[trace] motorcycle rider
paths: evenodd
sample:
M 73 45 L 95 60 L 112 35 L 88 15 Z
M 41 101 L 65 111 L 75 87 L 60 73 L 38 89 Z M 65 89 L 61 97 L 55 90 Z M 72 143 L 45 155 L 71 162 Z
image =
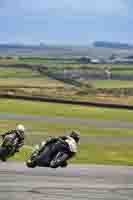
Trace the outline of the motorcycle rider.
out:
M 24 144 L 24 135 L 25 129 L 23 125 L 20 124 L 16 126 L 16 129 L 11 130 L 3 134 L 2 135 L 3 141 L 6 136 L 12 134 L 10 135 L 15 134 L 16 134 L 17 139 L 18 137 L 18 142 L 16 146 L 15 152 L 13 153 L 18 152 L 19 152 L 19 150 Z
M 45 141 L 42 142 L 37 152 L 36 151 L 36 155 L 40 155 L 40 154 L 45 148 L 47 146 L 50 144 L 53 144 L 57 142 L 58 141 L 60 141 L 60 147 L 61 149 L 63 145 L 66 145 L 67 149 L 68 150 L 64 152 L 64 156 L 63 161 L 61 165 L 61 167 L 66 167 L 68 165 L 67 160 L 68 160 L 76 155 L 77 151 L 77 146 L 79 143 L 80 139 L 80 135 L 77 131 L 73 130 L 69 135 L 65 136 L 54 137 L 50 137 Z M 50 159 L 50 162 L 48 157 L 48 160 L 44 162 L 43 161 L 41 165 L 40 162 L 38 162 L 39 166 L 44 166 L 42 165 L 48 166 L 52 168 L 54 168 L 53 162 Z

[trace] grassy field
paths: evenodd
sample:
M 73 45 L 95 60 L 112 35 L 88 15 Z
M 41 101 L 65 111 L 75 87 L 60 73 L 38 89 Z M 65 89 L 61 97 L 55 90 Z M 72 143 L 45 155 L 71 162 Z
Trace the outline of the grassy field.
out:
M 18 68 L 20 67 L 16 68 L 0 67 L 0 78 L 31 78 L 38 77 L 42 77 L 39 72 L 31 70 L 32 69 Z
M 76 159 L 73 160 L 74 163 L 85 163 L 90 164 L 88 163 L 103 164 L 108 164 L 119 165 L 117 164 L 126 165 L 133 165 L 133 144 L 131 143 L 114 143 L 116 144 L 105 142 L 107 143 L 90 143 L 82 144 L 80 147 L 79 154 Z
M 103 109 L 91 107 L 72 106 L 57 104 L 41 103 L 37 102 L 25 101 L 19 101 L 0 99 L 0 109 L 1 113 L 31 114 L 36 115 L 53 116 L 76 117 L 87 119 L 106 119 L 132 121 L 133 117 L 132 111 L 121 110 L 107 109 Z M 34 145 L 37 141 L 42 140 L 46 137 L 53 135 L 59 135 L 66 134 L 73 129 L 80 131 L 82 136 L 113 136 L 115 141 L 115 137 L 128 136 L 126 137 L 133 136 L 133 132 L 132 129 L 113 129 L 94 127 L 90 125 L 71 124 L 55 122 L 51 123 L 43 121 L 19 120 L 8 120 L 4 119 L 0 121 L 0 132 L 2 133 L 6 131 L 11 128 L 15 128 L 16 124 L 21 123 L 25 125 L 26 129 L 26 145 L 30 145 L 32 140 Z M 133 145 L 130 139 L 126 142 L 116 141 L 118 142 L 101 141 L 99 143 L 98 139 L 94 142 L 93 140 L 92 142 L 87 139 L 87 140 L 81 142 L 79 150 L 79 155 L 70 162 L 75 163 L 83 163 L 112 164 L 117 165 L 115 164 L 133 165 Z M 32 150 L 32 146 L 25 146 L 20 153 L 11 159 L 24 161 Z
M 104 69 L 108 66 L 111 69 L 119 70 L 123 69 L 122 70 L 127 68 L 128 69 L 133 70 L 133 66 L 132 64 L 128 65 L 124 64 L 79 64 L 81 63 L 77 60 L 73 59 L 71 60 L 67 59 L 61 60 L 60 58 L 55 60 L 56 59 L 50 59 L 46 58 L 42 59 L 36 58 L 37 59 L 33 58 L 29 59 L 24 58 L 26 59 L 18 59 L 17 58 L 16 63 L 20 63 L 37 64 L 47 64 L 48 66 L 62 68 L 80 68 L 85 67 L 89 69 L 90 68 Z
M 7 87 L 8 89 L 9 85 L 11 87 L 20 87 L 20 88 L 25 86 L 34 87 L 32 88 L 36 87 L 45 88 L 49 87 L 53 88 L 58 87 L 64 87 L 64 84 L 62 82 L 55 80 L 49 79 L 48 77 L 45 77 L 41 78 L 37 78 L 33 79 L 35 78 L 22 79 L 16 78 L 0 79 L 0 87 Z
M 60 104 L 55 104 L 39 102 L 25 101 L 13 100 L 9 100 L 1 99 L 0 102 L 0 107 L 1 113 L 9 113 L 30 115 L 34 115 L 50 117 L 58 117 L 65 117 L 69 118 L 92 119 L 102 120 L 103 119 L 108 120 L 112 120 L 127 121 L 132 122 L 133 120 L 133 115 L 132 111 L 123 110 L 121 109 L 117 110 L 113 109 L 104 109 L 92 107 L 73 106 Z M 85 125 L 74 123 L 74 122 L 70 124 L 71 123 L 64 122 L 60 123 L 60 121 L 50 122 L 45 121 L 19 120 L 7 120 L 3 118 L 3 119 L 0 120 L 0 131 L 3 132 L 6 130 L 10 128 L 14 128 L 18 123 L 23 123 L 27 129 L 27 135 L 30 134 L 35 134 L 33 135 L 41 134 L 46 136 L 51 135 L 57 135 L 67 133 L 72 130 L 75 129 L 81 132 L 81 135 L 85 136 L 132 136 L 133 134 L 133 133 L 132 129 L 106 128 L 102 128 L 95 126 L 90 125 L 92 124 Z
M 0 102 L 0 109 L 1 113 L 8 113 L 25 114 L 29 114 L 43 116 L 41 115 L 48 116 L 54 116 L 69 117 L 73 117 L 85 119 L 97 119 L 110 120 L 133 121 L 133 112 L 128 110 L 118 109 L 119 110 L 113 109 L 100 108 L 92 107 L 86 107 L 74 105 L 48 103 L 40 102 L 25 101 L 17 100 L 13 100 L 1 99 Z
M 56 85 L 57 83 L 61 85 L 65 84 L 62 82 L 51 79 L 46 76 L 43 75 L 36 71 L 34 71 L 30 69 L 14 68 L 1 67 L 0 70 L 0 85 L 1 87 L 4 83 L 4 86 L 14 85 L 13 86 L 16 84 L 17 86 L 28 85 L 32 86 L 31 85 L 35 86 L 35 84 L 43 86 L 46 85 L 48 86 L 52 84 L 53 82 L 53 87 L 54 89 L 54 84 Z M 86 82 L 88 82 L 95 88 L 127 88 L 132 87 L 132 81 L 107 80 L 98 80 L 92 81 L 94 80 L 90 80 Z M 126 66 L 128 65 L 111 65 L 113 74 L 123 74 L 128 75 L 133 73 L 133 67 L 132 65 Z M 95 68 L 98 69 L 105 68 L 105 65 L 95 65 L 87 64 L 89 65 L 76 64 L 74 65 L 73 63 L 72 67 L 76 68 L 81 68 L 86 66 L 91 68 L 91 69 Z M 60 64 L 54 64 L 56 65 L 60 68 L 62 68 L 62 69 L 67 67 L 67 64 L 64 64 L 60 66 Z M 33 59 L 34 60 L 30 59 L 34 62 L 39 62 L 39 60 Z M 14 64 L 18 62 L 17 60 L 14 60 Z M 6 59 L 5 61 L 4 59 L 3 61 L 6 64 Z M 64 94 L 66 92 L 65 88 L 64 90 Z M 29 59 L 25 61 L 27 62 L 30 60 Z M 0 59 L 0 64 L 2 61 Z M 26 81 L 23 81 L 23 77 L 24 79 Z M 7 60 L 9 62 L 11 61 L 9 60 Z M 44 61 L 46 61 L 45 58 Z M 13 62 L 12 59 L 11 62 Z M 23 61 L 22 59 L 21 63 Z
M 133 70 L 133 64 L 128 64 L 130 65 L 124 64 L 89 64 L 81 64 L 78 60 L 71 58 L 73 59 L 66 59 L 46 58 L 48 57 L 40 58 L 35 57 L 31 58 L 26 58 L 26 57 L 22 59 L 18 58 L 6 59 L 0 59 L 0 64 L 42 64 L 46 65 L 45 64 L 50 67 L 65 68 L 82 68 L 99 69 L 104 69 L 108 67 L 113 70 L 129 70 Z
M 66 84 L 63 83 L 63 82 L 48 78 L 49 77 L 39 77 L 33 78 L 31 77 L 23 79 L 17 78 L 11 78 L 11 77 L 7 79 L 5 78 L 1 78 L 0 81 L 0 87 L 5 86 L 3 87 L 9 86 L 16 87 L 14 86 L 20 87 L 25 86 L 29 86 L 34 88 L 35 87 L 40 87 L 44 88 L 49 87 L 54 88 L 58 86 L 58 87 L 62 86 L 65 87 L 65 85 L 66 85 L 67 88 L 67 84 Z M 129 81 L 113 80 L 91 80 L 87 81 L 86 82 L 86 83 L 90 83 L 94 88 L 133 88 L 133 81 Z M 70 86 L 69 87 L 70 89 Z
M 35 85 L 34 82 L 37 78 L 38 84 L 40 80 L 40 83 L 49 85 L 51 84 L 51 82 L 56 84 L 58 82 L 59 84 L 59 81 L 54 80 L 50 79 L 46 76 L 43 75 L 36 71 L 34 71 L 30 69 L 14 68 L 0 67 L 0 85 L 2 85 L 4 81 L 7 85 L 11 84 L 12 86 L 12 82 L 17 85 L 19 81 L 19 85 L 23 85 L 24 81 L 20 78 L 24 78 L 25 80 L 25 84 Z M 132 87 L 132 81 L 128 81 L 110 80 L 94 80 L 96 81 L 90 80 L 89 82 L 93 87 L 98 88 L 117 88 L 128 87 L 126 88 Z M 122 74 L 129 75 L 133 73 L 133 66 L 120 65 L 112 65 L 113 73 L 114 74 Z M 93 65 L 87 64 L 89 65 L 85 65 L 86 66 L 93 68 L 98 68 L 96 69 L 103 67 L 103 68 L 106 66 L 102 65 Z M 73 67 L 82 68 L 84 65 L 80 64 L 78 64 L 74 66 L 72 65 Z M 66 67 L 67 65 L 68 64 L 64 64 L 63 66 L 62 64 L 62 69 Z M 59 69 L 61 67 L 60 64 L 58 65 Z M 33 62 L 37 61 L 33 59 Z M 2 62 L 0 59 L 0 63 Z M 5 62 L 6 64 L 6 61 L 2 61 Z M 7 80 L 8 77 L 8 82 Z M 63 86 L 63 81 L 62 84 Z M 126 69 L 127 67 L 127 71 Z M 46 81 L 47 79 L 47 83 Z M 61 85 L 61 82 L 60 83 Z
M 126 129 L 118 128 L 103 128 L 90 125 L 92 124 L 87 125 L 83 125 L 75 123 L 71 124 L 69 123 L 51 122 L 41 121 L 23 120 L 14 120 L 8 119 L 10 120 L 3 119 L 1 120 L 0 121 L 0 134 L 1 134 L 10 129 L 14 129 L 16 126 L 16 125 L 21 123 L 25 126 L 26 130 L 26 134 L 27 138 L 31 135 L 39 136 L 41 137 L 45 136 L 46 137 L 50 135 L 56 136 L 58 135 L 67 134 L 72 130 L 76 130 L 80 132 L 81 136 L 109 136 L 118 137 L 125 136 L 130 137 L 128 136 L 133 136 L 133 130 L 125 128 Z
M 11 91 L 13 93 L 19 95 L 27 95 L 40 96 L 59 97 L 61 96 L 62 98 L 66 96 L 66 97 L 70 95 L 70 96 L 74 96 L 77 91 L 78 90 L 71 85 L 65 84 L 66 83 L 47 77 L 49 76 L 42 75 L 38 72 L 30 69 L 14 68 L 6 68 L 2 67 L 4 68 L 0 68 L 0 94 L 6 94 Z
M 112 75 L 133 75 L 133 69 L 131 70 L 124 70 L 122 71 L 120 70 L 112 72 Z
M 90 83 L 93 87 L 98 88 L 133 88 L 133 81 L 130 81 L 126 80 L 128 81 L 116 80 L 92 80 L 87 82 Z
M 70 130 L 75 129 L 81 131 L 81 135 L 85 136 L 113 136 L 115 142 L 115 136 L 119 137 L 124 136 L 128 138 L 129 136 L 133 136 L 133 131 L 130 129 L 108 129 L 91 127 L 87 126 L 73 125 L 72 126 L 67 124 L 59 124 L 40 122 L 27 121 L 13 120 L 0 120 L 0 130 L 2 133 L 7 130 L 11 128 L 14 128 L 16 124 L 20 123 L 24 124 L 27 129 L 26 134 L 26 145 L 35 144 L 31 146 L 26 146 L 17 154 L 11 159 L 14 160 L 21 161 L 25 161 L 27 157 L 30 153 L 31 152 L 34 145 L 43 140 L 47 137 L 50 136 L 56 136 L 64 134 L 68 134 Z M 99 143 L 98 139 L 94 142 L 95 141 L 92 142 L 88 140 L 81 141 L 79 149 L 79 153 L 76 158 L 71 161 L 73 163 L 84 163 L 88 164 L 92 163 L 101 164 L 116 164 L 133 165 L 133 145 L 129 138 L 129 142 L 123 142 L 119 141 L 112 143 L 114 142 L 100 141 Z

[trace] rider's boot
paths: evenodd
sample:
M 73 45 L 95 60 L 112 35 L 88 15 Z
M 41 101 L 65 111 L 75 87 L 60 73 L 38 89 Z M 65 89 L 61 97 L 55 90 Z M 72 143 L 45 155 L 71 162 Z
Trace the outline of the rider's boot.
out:
M 67 167 L 68 164 L 67 161 L 65 161 L 59 166 L 63 168 Z
M 4 156 L 3 158 L 2 156 L 1 161 L 6 162 L 7 160 Z

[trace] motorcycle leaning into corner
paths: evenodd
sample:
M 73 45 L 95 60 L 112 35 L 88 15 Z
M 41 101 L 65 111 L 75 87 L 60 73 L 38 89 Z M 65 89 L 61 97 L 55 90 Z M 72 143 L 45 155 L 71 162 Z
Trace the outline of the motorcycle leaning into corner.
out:
M 65 139 L 62 139 L 63 137 L 56 138 L 56 139 L 49 142 L 45 141 L 47 142 L 41 144 L 42 148 L 39 147 L 39 145 L 36 145 L 35 148 L 29 157 L 26 162 L 27 167 L 33 168 L 37 166 L 42 167 L 48 167 L 52 168 L 65 167 L 67 166 L 67 162 L 66 161 L 71 158 L 76 154 L 77 150 L 77 144 L 75 140 L 72 137 L 68 136 L 64 136 Z
M 3 162 L 5 161 L 16 153 L 16 147 L 18 143 L 18 137 L 17 139 L 16 134 L 11 134 L 13 135 L 9 135 L 5 136 L 3 141 L 0 147 L 0 160 L 4 161 Z

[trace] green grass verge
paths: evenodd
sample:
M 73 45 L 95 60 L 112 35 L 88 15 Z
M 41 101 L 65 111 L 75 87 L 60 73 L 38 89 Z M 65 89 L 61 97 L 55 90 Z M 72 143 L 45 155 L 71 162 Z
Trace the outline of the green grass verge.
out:
M 94 80 L 88 82 L 96 88 L 130 88 L 131 87 L 132 89 L 133 85 L 133 81 L 128 81 L 114 80 L 97 80 L 93 81 Z
M 129 143 L 130 144 L 116 143 L 115 144 L 109 143 L 101 143 L 103 144 L 96 143 L 90 144 L 92 143 L 82 143 L 84 144 L 80 144 L 79 152 L 76 157 L 71 160 L 70 163 L 83 164 L 102 164 L 121 165 L 133 165 L 133 144 Z M 33 148 L 26 146 L 22 148 L 22 150 L 13 157 L 12 156 L 11 160 L 21 161 L 25 161 L 30 154 Z
M 122 70 L 117 70 L 112 72 L 113 75 L 126 75 L 124 76 L 129 75 L 133 75 L 133 69 L 131 70 L 126 70 L 120 71 Z
M 28 157 L 32 151 L 33 147 L 29 146 L 25 146 L 23 147 L 22 147 L 20 152 L 15 154 L 16 155 L 12 157 L 8 160 L 22 161 L 25 161 Z
M 22 78 L 20 77 L 28 78 L 33 77 L 31 78 L 36 77 L 41 77 L 40 73 L 39 73 L 36 71 L 30 70 L 32 69 L 18 68 L 20 67 L 16 68 L 13 68 L 9 67 L 11 68 L 5 67 L 7 68 L 3 67 L 0 67 L 0 78 L 20 78 L 18 77 Z
M 120 109 L 112 109 L 102 108 L 92 107 L 88 107 L 73 105 L 48 103 L 40 102 L 27 101 L 17 100 L 13 100 L 1 99 L 0 102 L 0 112 L 3 113 L 10 113 L 32 115 L 36 115 L 43 116 L 41 115 L 48 116 L 52 116 L 69 117 L 73 117 L 85 119 L 90 119 L 109 120 L 114 120 L 129 121 L 133 121 L 133 112 L 128 110 Z
M 133 165 L 133 144 L 131 143 L 109 143 L 105 142 L 107 143 L 95 143 L 91 144 L 87 143 L 85 144 L 81 144 L 79 155 L 72 161 L 75 163 L 83 163 L 90 164 L 88 163 L 99 164 L 124 165 Z
M 74 129 L 75 130 L 80 131 L 81 135 L 86 136 L 117 136 L 124 136 L 128 137 L 129 136 L 133 136 L 133 132 L 132 129 L 108 128 L 102 128 L 96 127 L 89 125 L 72 124 L 55 122 L 56 123 L 41 121 L 43 122 L 38 121 L 22 120 L 6 120 L 2 119 L 4 120 L 0 120 L 0 132 L 1 134 L 10 129 L 14 129 L 16 126 L 16 125 L 20 123 L 24 125 L 26 129 L 26 135 L 42 135 L 43 138 L 43 136 L 56 135 L 60 135 L 69 133 L 70 131 Z

